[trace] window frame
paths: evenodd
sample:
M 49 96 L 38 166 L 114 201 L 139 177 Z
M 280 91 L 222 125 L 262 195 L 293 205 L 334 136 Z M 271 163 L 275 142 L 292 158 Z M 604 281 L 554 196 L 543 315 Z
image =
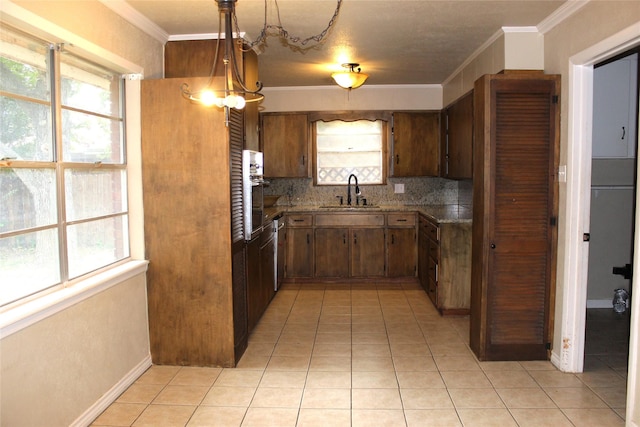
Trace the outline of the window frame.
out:
M 387 185 L 390 170 L 389 161 L 390 144 L 392 140 L 392 113 L 384 111 L 352 111 L 350 112 L 336 112 L 338 113 L 325 112 L 309 113 L 308 118 L 311 132 L 312 148 L 312 163 L 313 185 L 321 187 L 340 186 L 348 186 L 347 182 L 343 183 L 319 183 L 317 179 L 318 153 L 316 127 L 316 122 L 321 121 L 325 122 L 338 121 L 350 122 L 363 120 L 370 121 L 382 121 L 382 143 L 381 148 L 382 182 L 374 184 L 361 184 L 369 186 L 382 186 Z
M 0 314 L 19 306 L 32 302 L 59 292 L 100 274 L 120 267 L 132 260 L 132 250 L 131 185 L 132 175 L 130 171 L 128 157 L 129 147 L 127 123 L 127 80 L 138 80 L 139 75 L 122 73 L 120 67 L 114 67 L 111 63 L 101 64 L 95 61 L 95 55 L 88 54 L 80 49 L 67 49 L 69 53 L 81 60 L 107 70 L 118 78 L 118 98 L 116 114 L 112 115 L 89 111 L 63 105 L 61 97 L 61 81 L 65 77 L 60 68 L 63 45 L 54 44 L 32 34 L 24 33 L 18 28 L 6 27 L 50 47 L 46 55 L 47 76 L 50 86 L 50 99 L 45 101 L 9 92 L 1 92 L 4 97 L 47 105 L 51 115 L 51 123 L 47 124 L 52 135 L 52 157 L 47 160 L 21 160 L 9 158 L 0 159 L 0 168 L 7 169 L 52 170 L 55 178 L 55 222 L 2 233 L 1 237 L 13 237 L 46 230 L 54 230 L 57 236 L 59 281 L 53 284 L 6 302 L 0 301 Z M 121 150 L 119 161 L 92 162 L 65 161 L 62 155 L 63 148 L 62 133 L 62 110 L 79 112 L 110 120 L 119 125 L 119 135 Z M 122 199 L 124 203 L 121 210 L 101 215 L 91 215 L 85 218 L 67 220 L 65 193 L 65 173 L 70 170 L 80 171 L 99 170 L 107 171 L 124 171 L 121 186 L 123 190 Z M 121 230 L 124 236 L 122 242 L 123 256 L 105 264 L 100 264 L 80 273 L 76 276 L 70 277 L 69 249 L 70 245 L 67 234 L 68 227 L 101 221 L 106 219 L 119 219 L 125 222 Z

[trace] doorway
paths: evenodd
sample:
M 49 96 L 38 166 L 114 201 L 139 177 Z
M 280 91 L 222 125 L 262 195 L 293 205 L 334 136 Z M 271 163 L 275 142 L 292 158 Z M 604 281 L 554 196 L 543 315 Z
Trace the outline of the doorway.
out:
M 584 364 L 584 371 L 608 372 L 614 377 L 618 376 L 625 378 L 628 368 L 630 313 L 628 304 L 631 291 L 631 262 L 634 250 L 633 235 L 634 224 L 637 165 L 638 63 L 638 49 L 635 48 L 595 65 L 593 79 L 593 115 L 590 207 L 589 243 Z

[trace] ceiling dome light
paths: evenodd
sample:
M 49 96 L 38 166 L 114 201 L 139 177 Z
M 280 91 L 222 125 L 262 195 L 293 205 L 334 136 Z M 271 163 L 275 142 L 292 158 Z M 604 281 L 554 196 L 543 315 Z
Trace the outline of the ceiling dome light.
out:
M 358 63 L 346 63 L 341 65 L 349 71 L 335 72 L 331 76 L 340 87 L 347 89 L 354 89 L 359 87 L 363 85 L 368 78 L 368 74 L 362 73 Z

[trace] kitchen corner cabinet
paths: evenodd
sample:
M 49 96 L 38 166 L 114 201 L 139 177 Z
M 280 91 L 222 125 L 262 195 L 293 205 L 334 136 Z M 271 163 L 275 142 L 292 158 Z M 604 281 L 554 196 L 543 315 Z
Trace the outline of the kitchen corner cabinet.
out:
M 310 178 L 309 129 L 307 114 L 269 113 L 261 114 L 261 130 L 260 134 L 261 148 L 264 154 L 265 167 L 264 171 L 265 177 L 276 178 Z
M 440 142 L 440 112 L 393 112 L 393 140 L 391 160 L 391 167 L 392 177 L 433 176 L 439 176 L 440 158 L 439 154 Z
M 416 214 L 414 213 L 387 214 L 387 254 L 388 276 L 393 277 L 415 277 L 417 273 L 417 247 Z
M 458 222 L 448 223 L 437 223 L 420 214 L 419 219 L 419 277 L 420 283 L 427 293 L 435 306 L 443 315 L 452 314 L 456 315 L 469 314 L 470 304 L 471 276 L 471 223 Z
M 150 262 L 147 277 L 148 310 L 151 357 L 153 364 L 234 367 L 246 347 L 247 340 L 244 257 L 241 224 L 241 204 L 236 203 L 241 186 L 240 178 L 242 142 L 242 114 L 233 112 L 231 116 L 233 126 L 226 128 L 223 110 L 205 108 L 187 101 L 182 97 L 180 86 L 184 81 L 194 88 L 207 83 L 207 78 L 182 78 L 141 81 L 142 176 L 144 192 L 145 256 Z
M 285 259 L 285 277 L 290 278 L 308 278 L 313 277 L 313 268 L 314 264 L 313 259 L 314 238 L 313 221 L 313 215 L 309 214 L 289 214 L 285 216 L 286 220 L 286 231 L 285 238 L 286 242 Z
M 551 341 L 552 299 L 555 280 L 557 228 L 559 121 L 560 76 L 537 73 L 506 73 L 498 75 L 485 75 L 476 81 L 474 87 L 474 141 L 472 269 L 470 332 L 470 346 L 479 360 L 547 360 Z
M 473 132 L 473 90 L 456 101 L 444 110 L 443 115 L 442 161 L 441 176 L 445 178 L 454 179 L 472 179 Z

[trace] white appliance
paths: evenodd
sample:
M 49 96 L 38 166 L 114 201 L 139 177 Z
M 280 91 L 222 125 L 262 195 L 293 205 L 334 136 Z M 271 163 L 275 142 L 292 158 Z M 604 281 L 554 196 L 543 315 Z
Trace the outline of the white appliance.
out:
M 264 172 L 263 153 L 251 150 L 243 150 L 243 163 L 242 167 L 243 183 L 243 208 L 244 238 L 248 241 L 255 237 L 262 229 L 264 214 L 264 203 L 263 198 L 264 192 L 263 188 L 264 184 Z

